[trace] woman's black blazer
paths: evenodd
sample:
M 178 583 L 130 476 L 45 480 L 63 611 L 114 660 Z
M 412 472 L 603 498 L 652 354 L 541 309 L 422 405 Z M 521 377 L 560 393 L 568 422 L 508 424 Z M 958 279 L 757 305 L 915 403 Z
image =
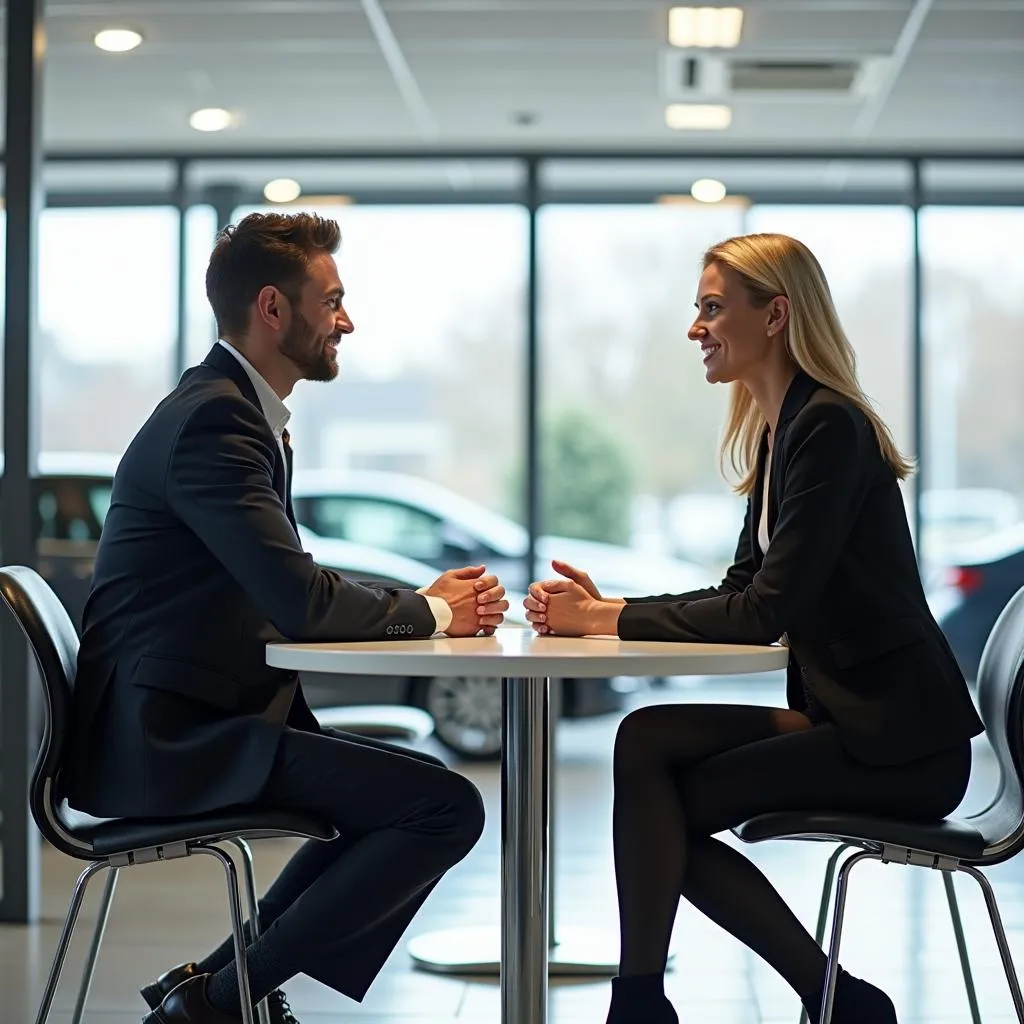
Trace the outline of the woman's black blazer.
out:
M 765 644 L 786 638 L 790 651 L 786 690 L 790 708 L 805 708 L 805 687 L 830 715 L 849 754 L 869 764 L 899 764 L 943 750 L 981 732 L 983 728 L 953 654 L 928 607 L 919 574 L 904 505 L 894 472 L 883 459 L 870 421 L 847 399 L 800 372 L 787 390 L 778 421 L 771 459 L 768 515 L 769 547 L 763 557 L 757 541 L 767 449 L 767 432 L 760 446 L 757 475 L 733 564 L 720 586 L 694 592 L 628 600 L 619 619 L 618 634 L 624 639 Z

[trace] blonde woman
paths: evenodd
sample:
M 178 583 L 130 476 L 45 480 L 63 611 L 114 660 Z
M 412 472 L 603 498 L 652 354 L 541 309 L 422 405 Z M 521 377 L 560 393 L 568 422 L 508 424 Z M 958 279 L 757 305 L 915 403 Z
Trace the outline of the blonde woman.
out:
M 680 895 L 759 954 L 790 983 L 816 1022 L 821 1010 L 826 956 L 761 872 L 734 848 L 711 837 L 761 812 L 819 808 L 941 820 L 965 795 L 971 760 L 970 738 L 983 729 L 953 655 L 926 604 L 898 482 L 912 471 L 857 382 L 854 353 L 840 326 L 823 271 L 806 246 L 784 235 L 760 234 L 729 239 L 706 252 L 690 339 L 700 345 L 707 381 L 733 386 L 722 450 L 739 475 L 748 506 L 733 565 L 719 587 L 625 601 L 601 596 L 585 572 L 556 561 L 560 578 L 532 585 L 525 606 L 536 631 L 561 635 L 616 634 L 625 639 L 770 643 L 781 639 L 790 647 L 786 708 L 725 705 L 659 705 L 634 711 L 621 723 L 614 750 L 614 845 L 621 934 L 620 976 L 614 980 L 608 1024 L 676 1024 L 678 1018 L 662 987 L 668 944 Z M 886 993 L 842 971 L 838 980 L 832 1024 L 894 1024 L 897 1014 Z

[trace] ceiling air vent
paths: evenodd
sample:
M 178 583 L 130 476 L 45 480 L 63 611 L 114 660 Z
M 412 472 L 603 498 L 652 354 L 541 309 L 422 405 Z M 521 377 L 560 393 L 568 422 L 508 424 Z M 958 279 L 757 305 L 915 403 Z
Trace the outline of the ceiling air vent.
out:
M 805 59 L 795 57 L 764 59 L 720 55 L 691 50 L 663 50 L 660 55 L 661 94 L 670 101 L 715 102 L 734 96 L 793 96 L 826 100 L 858 100 L 874 91 L 884 75 L 889 58 L 875 55 L 860 55 L 856 57 Z
M 738 59 L 729 62 L 729 87 L 732 92 L 774 91 L 795 92 L 818 92 L 847 93 L 853 89 L 861 70 L 860 62 L 844 61 L 774 61 Z

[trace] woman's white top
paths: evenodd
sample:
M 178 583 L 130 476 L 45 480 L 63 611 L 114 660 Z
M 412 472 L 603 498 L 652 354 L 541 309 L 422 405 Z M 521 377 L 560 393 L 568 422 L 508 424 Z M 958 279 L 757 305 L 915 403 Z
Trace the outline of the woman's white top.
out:
M 759 546 L 763 555 L 766 552 L 769 544 L 768 525 L 768 514 L 769 486 L 771 462 L 771 449 L 769 448 L 766 458 L 764 476 L 761 511 L 757 536 Z

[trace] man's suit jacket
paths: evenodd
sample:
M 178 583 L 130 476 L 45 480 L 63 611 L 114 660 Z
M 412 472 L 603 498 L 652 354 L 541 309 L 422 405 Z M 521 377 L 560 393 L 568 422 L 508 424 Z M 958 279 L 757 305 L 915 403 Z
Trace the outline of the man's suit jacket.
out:
M 804 686 L 830 714 L 848 753 L 866 763 L 897 764 L 935 753 L 981 732 L 983 727 L 953 655 L 926 602 L 896 475 L 884 460 L 869 420 L 845 398 L 800 372 L 787 391 L 776 430 L 771 459 L 768 515 L 769 547 L 763 556 L 757 541 L 767 449 L 767 432 L 761 441 L 756 481 L 732 566 L 720 586 L 680 595 L 664 595 L 628 601 L 619 618 L 619 636 L 630 639 L 756 643 L 774 643 L 785 635 L 791 652 L 787 680 L 788 706 L 805 708 Z
M 267 780 L 283 725 L 318 730 L 293 673 L 266 666 L 265 645 L 273 640 L 318 641 L 428 637 L 436 627 L 428 602 L 414 591 L 377 589 L 356 584 L 316 564 L 302 549 L 287 507 L 286 466 L 248 375 L 232 354 L 217 344 L 199 367 L 191 368 L 138 432 L 120 463 L 95 562 L 91 592 L 86 605 L 76 681 L 71 751 L 61 784 L 72 807 L 100 816 L 155 816 L 191 814 L 255 800 Z

